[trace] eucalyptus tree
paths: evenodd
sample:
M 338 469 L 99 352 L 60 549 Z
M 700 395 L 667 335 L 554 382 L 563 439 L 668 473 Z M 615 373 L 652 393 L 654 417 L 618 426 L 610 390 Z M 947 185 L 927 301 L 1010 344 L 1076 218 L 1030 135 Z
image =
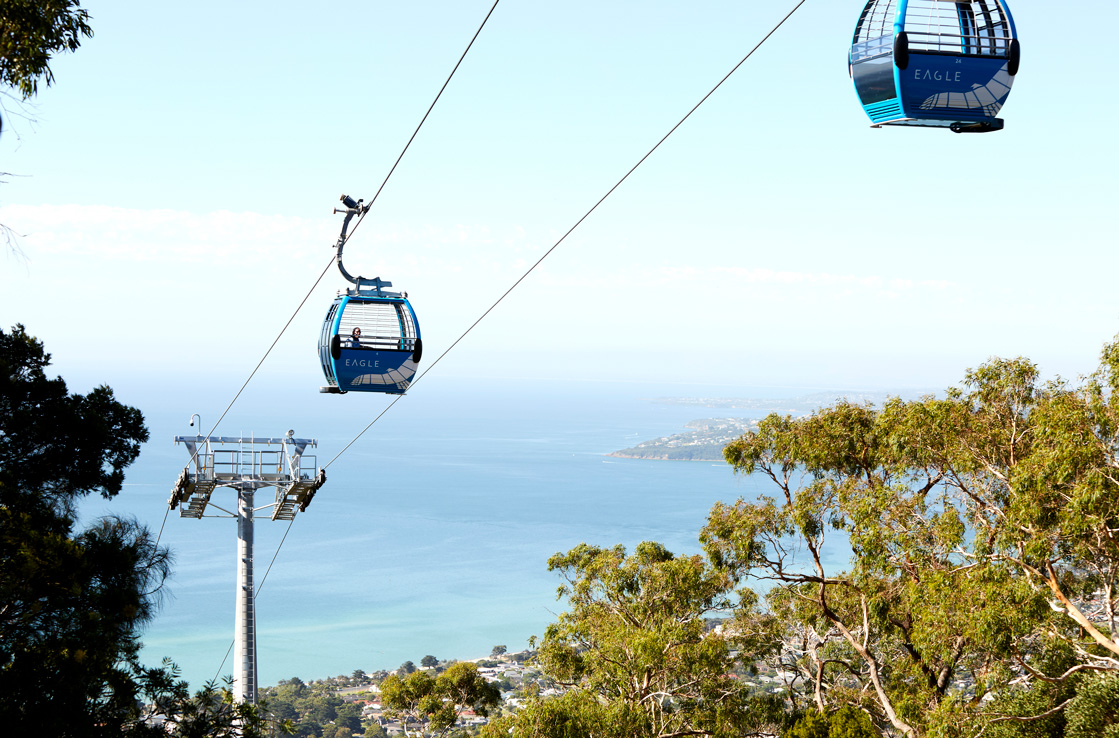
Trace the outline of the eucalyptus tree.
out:
M 80 0 L 4 0 L 0 5 L 0 114 L 0 135 L 6 125 L 11 130 L 7 106 L 3 103 L 5 97 L 10 99 L 21 117 L 33 120 L 34 116 L 24 102 L 37 93 L 39 81 L 50 87 L 54 79 L 49 60 L 57 53 L 77 50 L 83 37 L 89 38 L 93 35 L 88 12 L 80 6 Z M 13 231 L 0 223 L 0 237 L 12 253 L 22 256 Z
M 777 489 L 776 497 L 716 505 L 700 538 L 719 570 L 771 579 L 770 610 L 784 625 L 784 652 L 788 666 L 802 674 L 816 708 L 822 712 L 845 704 L 864 710 L 882 729 L 908 736 L 1018 733 L 1045 725 L 1049 735 L 1065 729 L 1065 714 L 1091 714 L 1115 680 L 1102 674 L 1119 671 L 1119 644 L 1115 640 L 1119 467 L 1119 344 L 1108 345 L 1098 372 L 1078 383 L 1040 381 L 1037 367 L 1024 359 L 994 360 L 967 374 L 961 387 L 911 403 L 893 399 L 879 409 L 842 402 L 801 419 L 772 415 L 724 451 L 736 471 L 767 476 Z M 833 566 L 828 552 L 846 541 L 852 553 L 849 566 Z
M 79 46 L 82 38 L 94 35 L 88 23 L 89 13 L 80 6 L 79 0 L 6 0 L 0 8 L 0 83 L 15 88 L 24 99 L 36 95 L 40 80 L 49 86 L 54 78 L 49 65 L 52 56 L 61 51 L 75 51 Z
M 763 735 L 782 725 L 785 718 L 778 700 L 758 694 L 733 673 L 759 656 L 772 641 L 771 622 L 754 611 L 755 596 L 748 590 L 735 591 L 736 576 L 715 569 L 701 556 L 675 556 L 658 543 L 644 542 L 629 556 L 623 547 L 603 548 L 582 544 L 549 560 L 549 569 L 558 572 L 565 582 L 558 592 L 570 608 L 546 629 L 535 660 L 564 692 L 561 697 L 534 700 L 514 716 L 495 723 L 485 735 L 498 735 L 513 728 L 513 735 L 535 738 L 718 736 Z

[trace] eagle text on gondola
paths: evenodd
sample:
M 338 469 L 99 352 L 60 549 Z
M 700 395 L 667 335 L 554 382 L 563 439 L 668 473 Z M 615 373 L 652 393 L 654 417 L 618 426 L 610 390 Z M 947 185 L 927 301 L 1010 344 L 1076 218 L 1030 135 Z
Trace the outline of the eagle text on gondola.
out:
M 919 81 L 924 80 L 930 80 L 950 82 L 962 82 L 962 73 L 959 71 L 953 72 L 945 72 L 929 70 L 923 70 L 916 68 L 914 79 Z
M 376 369 L 379 368 L 379 361 L 362 359 L 345 359 L 345 366 L 349 367 L 351 366 Z

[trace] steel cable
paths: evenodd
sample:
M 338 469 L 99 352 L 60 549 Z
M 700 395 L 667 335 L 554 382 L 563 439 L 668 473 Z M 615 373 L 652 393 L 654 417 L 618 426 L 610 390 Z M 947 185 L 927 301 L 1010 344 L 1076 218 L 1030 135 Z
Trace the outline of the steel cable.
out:
M 369 209 L 382 192 L 455 74 L 501 0 L 496 0 L 493 4 L 420 121 L 378 189 L 343 242 L 343 248 L 363 220 Z M 312 294 L 336 259 L 333 255 L 320 275 L 256 366 L 206 436 L 211 436 L 245 389 Z M 289 526 L 280 542 L 265 574 L 253 595 L 254 599 L 277 558 L 291 528 L 290 522 Z M 168 506 L 156 542 L 158 546 L 170 510 Z M 232 643 L 218 669 L 219 674 L 233 648 Z M 188 469 L 197 456 L 197 449 L 187 464 Z
M 430 105 L 371 200 L 360 216 L 343 243 L 348 243 L 349 239 L 365 217 L 369 207 L 375 202 L 383 190 L 439 100 L 501 0 L 496 0 L 493 4 Z M 212 435 L 246 388 L 292 322 L 301 310 L 336 259 L 333 255 L 324 269 L 294 312 L 228 405 L 207 434 L 207 438 Z M 194 461 L 198 453 L 197 449 L 186 464 L 187 468 Z M 163 531 L 163 525 L 156 540 L 157 546 Z M 168 516 L 165 512 L 164 525 Z
M 546 259 L 562 243 L 616 190 L 678 129 L 771 37 L 780 29 L 807 0 L 800 0 L 789 12 L 691 109 L 569 229 L 475 321 L 423 372 L 417 377 L 412 386 L 416 384 L 422 379 Z M 325 470 L 355 443 L 403 397 L 399 395 L 322 468 Z
M 441 353 L 431 365 L 420 374 L 412 384 L 413 387 L 421 380 L 452 350 L 499 305 L 549 256 L 615 191 L 674 133 L 747 61 L 784 25 L 808 0 L 799 0 L 795 6 L 721 79 L 644 155 L 582 216 L 527 270 L 445 350 Z M 338 453 L 322 467 L 324 471 L 346 452 L 350 448 L 404 396 L 398 396 L 387 406 Z M 274 562 L 287 537 L 287 531 L 277 548 L 272 560 Z M 415 132 L 393 167 L 393 171 L 416 135 Z M 371 206 L 384 187 L 384 182 L 370 202 Z M 364 211 L 358 221 L 350 232 L 350 236 L 364 218 Z M 446 82 L 438 94 L 441 95 L 446 86 Z M 232 649 L 232 644 L 226 655 L 226 660 Z M 493 8 L 486 17 L 486 21 L 493 12 Z M 454 67 L 457 71 L 458 64 Z M 426 113 L 424 119 L 428 118 Z M 222 663 L 224 667 L 225 658 Z M 497 1 L 494 6 L 496 9 Z M 391 177 L 392 169 L 389 174 Z M 474 38 L 471 42 L 472 46 Z

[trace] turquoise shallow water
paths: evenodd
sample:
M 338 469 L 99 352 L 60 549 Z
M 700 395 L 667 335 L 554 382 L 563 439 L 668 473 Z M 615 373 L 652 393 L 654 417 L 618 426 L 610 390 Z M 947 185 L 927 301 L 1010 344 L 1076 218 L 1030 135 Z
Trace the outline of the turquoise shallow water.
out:
M 744 388 L 659 387 L 617 384 L 557 385 L 521 382 L 481 391 L 472 382 L 433 382 L 410 393 L 328 469 L 328 481 L 305 513 L 299 514 L 280 548 L 288 523 L 257 520 L 255 561 L 258 584 L 278 552 L 257 599 L 260 684 L 296 676 L 307 679 L 387 668 L 431 654 L 443 659 L 485 656 L 496 643 L 518 651 L 563 608 L 554 597 L 559 581 L 546 567 L 548 556 L 583 542 L 607 546 L 657 540 L 676 552 L 698 552 L 697 534 L 712 503 L 768 491 L 761 480 L 736 477 L 724 463 L 617 460 L 604 454 L 681 430 L 687 420 L 742 412 L 651 402 L 656 397 L 766 394 Z M 145 634 L 144 660 L 153 664 L 170 655 L 193 685 L 232 671 L 231 660 L 221 666 L 233 637 L 236 538 L 233 520 L 163 518 L 170 486 L 189 456 L 171 437 L 191 433 L 185 413 L 168 409 L 166 399 L 130 400 L 146 411 L 153 438 L 128 476 L 125 492 L 111 504 L 91 500 L 83 509 L 88 516 L 107 511 L 137 515 L 175 552 L 176 566 L 161 613 Z M 286 398 L 281 404 L 273 400 L 253 414 L 255 397 L 216 433 L 278 435 L 293 426 L 298 436 L 318 438 L 320 465 L 336 455 L 390 400 L 373 396 Z M 213 501 L 231 510 L 233 492 L 218 490 Z M 246 416 L 259 420 L 253 427 L 238 427 Z M 268 491 L 257 493 L 257 506 L 267 503 Z

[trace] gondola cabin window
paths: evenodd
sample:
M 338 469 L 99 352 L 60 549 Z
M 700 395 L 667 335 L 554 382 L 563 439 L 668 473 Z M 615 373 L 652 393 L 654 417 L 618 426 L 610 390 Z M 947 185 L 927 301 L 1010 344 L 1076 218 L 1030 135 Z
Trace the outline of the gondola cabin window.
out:
M 339 325 L 338 334 L 344 339 L 343 348 L 413 351 L 416 333 L 410 311 L 405 310 L 403 304 L 383 302 L 366 302 L 351 300 L 345 307 Z

